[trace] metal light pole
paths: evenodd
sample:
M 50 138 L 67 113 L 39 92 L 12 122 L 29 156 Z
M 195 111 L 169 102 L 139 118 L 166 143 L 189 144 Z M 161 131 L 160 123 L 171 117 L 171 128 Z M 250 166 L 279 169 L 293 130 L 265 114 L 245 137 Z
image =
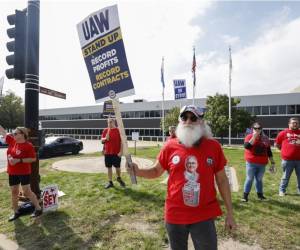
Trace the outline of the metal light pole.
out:
M 40 6 L 40 0 L 28 0 L 27 15 L 27 28 L 26 47 L 27 45 L 26 54 L 26 59 L 25 82 L 25 127 L 29 129 L 29 139 L 34 146 L 36 152 L 38 152 L 39 146 L 39 136 L 38 132 L 39 124 L 39 28 Z M 38 158 L 36 162 L 32 163 L 31 184 L 31 188 L 34 193 L 40 198 L 40 189 L 39 184 L 40 180 L 39 171 L 39 162 Z

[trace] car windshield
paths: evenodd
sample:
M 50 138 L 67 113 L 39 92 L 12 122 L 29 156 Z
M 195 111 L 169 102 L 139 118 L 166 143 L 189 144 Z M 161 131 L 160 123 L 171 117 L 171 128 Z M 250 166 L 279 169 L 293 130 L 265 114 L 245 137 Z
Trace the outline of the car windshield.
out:
M 53 143 L 56 139 L 57 141 L 57 137 L 47 137 L 49 138 L 45 138 L 45 144 L 50 144 Z

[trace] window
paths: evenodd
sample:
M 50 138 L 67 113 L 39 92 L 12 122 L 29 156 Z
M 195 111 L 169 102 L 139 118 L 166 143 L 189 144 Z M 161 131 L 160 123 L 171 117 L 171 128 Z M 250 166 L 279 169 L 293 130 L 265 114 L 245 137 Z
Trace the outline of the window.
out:
M 278 106 L 279 108 L 279 112 L 277 113 L 282 114 L 286 114 L 286 105 L 282 105 Z
M 262 115 L 269 115 L 269 106 L 262 106 Z
M 296 105 L 296 114 L 300 114 L 300 105 Z
M 278 106 L 270 106 L 270 113 L 271 115 L 278 114 L 277 107 Z
M 245 107 L 246 111 L 251 114 L 253 113 L 253 107 L 249 106 L 250 107 Z
M 259 106 L 254 106 L 253 109 L 253 114 L 256 115 L 261 115 L 261 107 Z
M 295 110 L 296 111 L 295 105 L 288 105 L 287 108 L 287 113 L 290 114 L 295 114 Z

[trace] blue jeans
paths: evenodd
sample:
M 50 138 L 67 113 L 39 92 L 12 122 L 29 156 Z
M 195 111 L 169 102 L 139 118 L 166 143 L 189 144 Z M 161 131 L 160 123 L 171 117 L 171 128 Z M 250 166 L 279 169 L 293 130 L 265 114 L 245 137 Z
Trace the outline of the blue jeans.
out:
M 280 185 L 279 190 L 280 192 L 284 192 L 285 194 L 289 181 L 290 177 L 294 169 L 295 169 L 296 174 L 297 178 L 297 186 L 299 193 L 300 191 L 300 160 L 282 160 L 283 176 L 282 176 Z
M 246 179 L 244 185 L 244 192 L 246 193 L 250 193 L 253 181 L 255 178 L 255 184 L 256 192 L 259 193 L 263 193 L 263 182 L 262 182 L 265 171 L 265 165 L 263 164 L 259 164 L 246 162 Z

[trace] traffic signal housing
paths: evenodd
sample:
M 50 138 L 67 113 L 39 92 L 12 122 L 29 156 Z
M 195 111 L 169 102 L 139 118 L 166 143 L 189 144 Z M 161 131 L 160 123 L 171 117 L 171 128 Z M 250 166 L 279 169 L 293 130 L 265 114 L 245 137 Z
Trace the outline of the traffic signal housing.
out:
M 6 75 L 8 79 L 14 79 L 22 81 L 20 82 L 25 82 L 25 68 L 26 46 L 27 22 L 27 11 L 26 9 L 22 11 L 16 9 L 14 14 L 7 16 L 8 23 L 14 27 L 7 29 L 7 33 L 8 37 L 14 39 L 14 40 L 7 42 L 6 46 L 9 52 L 13 52 L 13 54 L 7 55 L 6 60 L 8 65 L 12 65 L 13 67 L 6 70 Z

